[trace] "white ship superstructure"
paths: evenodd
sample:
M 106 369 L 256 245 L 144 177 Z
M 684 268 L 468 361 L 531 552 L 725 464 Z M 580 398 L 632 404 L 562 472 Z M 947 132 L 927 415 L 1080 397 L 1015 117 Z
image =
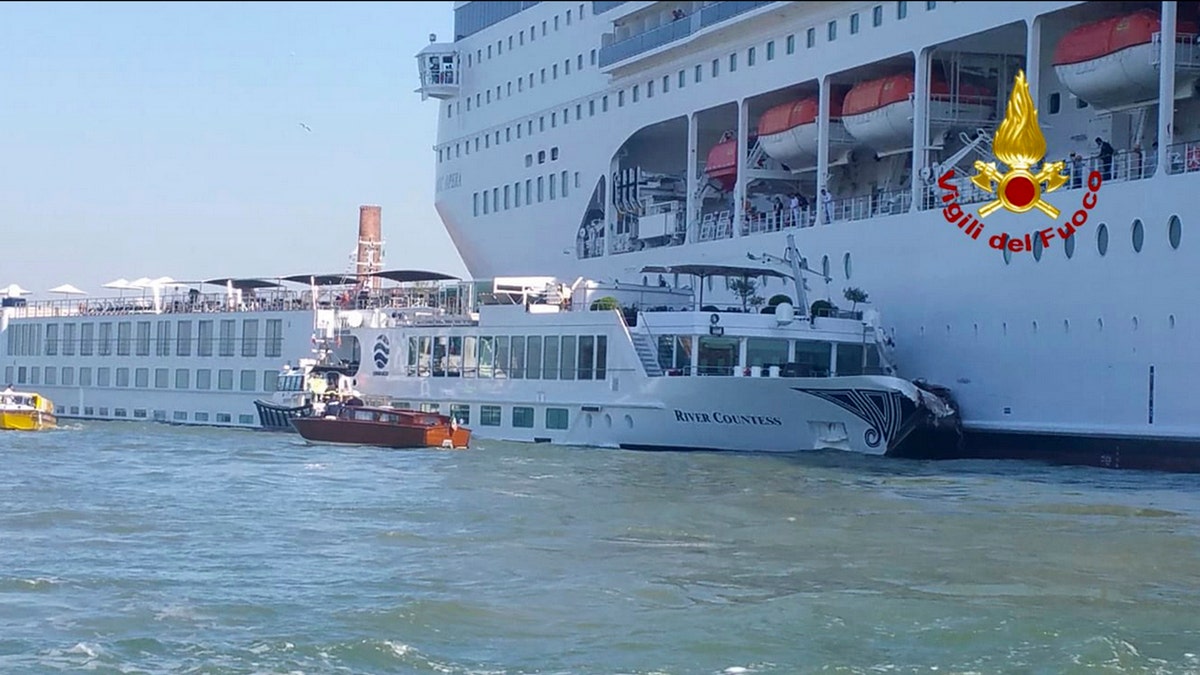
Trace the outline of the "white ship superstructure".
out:
M 1190 386 L 1198 368 L 1190 347 L 1200 327 L 1188 275 L 1200 261 L 1190 235 L 1190 192 L 1200 185 L 1200 102 L 1195 81 L 1200 69 L 1196 3 L 718 2 L 464 2 L 455 5 L 455 40 L 429 44 L 417 55 L 422 95 L 439 100 L 436 206 L 473 277 L 544 274 L 658 284 L 643 267 L 778 249 L 791 231 L 811 268 L 834 280 L 816 283 L 812 294 L 838 303 L 847 287 L 860 287 L 882 308 L 905 375 L 951 386 L 974 454 L 985 456 L 1051 456 L 1109 466 L 1200 469 L 1200 425 Z M 1067 161 L 1068 183 L 1044 198 L 1062 214 L 993 212 L 976 240 L 945 220 L 938 178 L 951 170 L 959 204 L 975 206 L 993 197 L 970 182 L 975 161 L 995 162 L 992 143 L 1017 73 L 1025 72 L 1050 161 Z M 1002 231 L 1017 236 L 1062 226 L 1089 202 L 1088 218 L 1069 239 L 1032 237 L 1028 250 L 997 250 L 986 243 Z M 732 302 L 720 283 L 708 289 L 710 302 Z M 1090 172 L 1102 174 L 1102 188 L 1088 189 Z
M 106 283 L 114 297 L 77 296 L 50 300 L 27 299 L 18 287 L 0 301 L 0 371 L 6 384 L 40 392 L 52 400 L 61 419 L 142 420 L 172 423 L 257 428 L 261 425 L 253 402 L 276 391 L 281 364 L 312 357 L 321 333 L 333 338 L 336 310 L 367 304 L 366 299 L 376 293 L 380 280 L 399 273 L 381 270 L 380 206 L 361 206 L 354 268 L 344 273 L 178 281 L 167 277 Z

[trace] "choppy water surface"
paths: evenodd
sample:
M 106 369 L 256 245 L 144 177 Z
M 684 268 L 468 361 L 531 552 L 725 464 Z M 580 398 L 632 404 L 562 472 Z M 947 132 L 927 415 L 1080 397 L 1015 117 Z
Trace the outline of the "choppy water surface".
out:
M 468 451 L 309 447 L 290 435 L 100 422 L 45 434 L 0 434 L 0 672 L 281 673 L 583 673 L 1004 672 L 1200 672 L 1200 504 L 1195 477 L 997 462 L 924 463 L 833 454 L 793 457 L 613 451 L 479 441 Z

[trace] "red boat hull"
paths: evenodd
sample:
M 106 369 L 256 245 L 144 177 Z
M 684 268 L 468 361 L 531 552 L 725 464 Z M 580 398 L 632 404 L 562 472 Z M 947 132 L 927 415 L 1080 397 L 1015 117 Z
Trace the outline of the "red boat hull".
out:
M 464 427 L 453 427 L 447 423 L 431 426 L 398 424 L 337 418 L 292 418 L 291 423 L 304 439 L 311 442 L 356 445 L 366 445 L 402 449 L 410 448 L 445 447 L 448 440 L 450 446 L 456 448 L 468 448 L 470 431 Z

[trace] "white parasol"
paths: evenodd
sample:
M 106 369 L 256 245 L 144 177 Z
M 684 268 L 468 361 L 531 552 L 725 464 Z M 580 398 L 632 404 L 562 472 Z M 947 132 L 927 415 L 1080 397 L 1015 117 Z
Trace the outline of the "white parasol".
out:
M 49 290 L 49 292 L 56 293 L 61 293 L 65 295 L 86 295 L 86 292 L 71 284 L 67 283 L 55 287 Z
M 18 297 L 21 295 L 32 293 L 25 289 L 14 283 L 0 289 L 0 294 L 9 297 Z

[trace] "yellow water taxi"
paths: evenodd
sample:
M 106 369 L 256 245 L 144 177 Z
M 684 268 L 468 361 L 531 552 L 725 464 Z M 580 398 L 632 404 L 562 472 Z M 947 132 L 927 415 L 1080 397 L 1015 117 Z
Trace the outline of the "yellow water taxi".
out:
M 53 429 L 58 425 L 53 402 L 40 394 L 29 392 L 19 392 L 8 389 L 0 393 L 0 430 L 38 430 Z

